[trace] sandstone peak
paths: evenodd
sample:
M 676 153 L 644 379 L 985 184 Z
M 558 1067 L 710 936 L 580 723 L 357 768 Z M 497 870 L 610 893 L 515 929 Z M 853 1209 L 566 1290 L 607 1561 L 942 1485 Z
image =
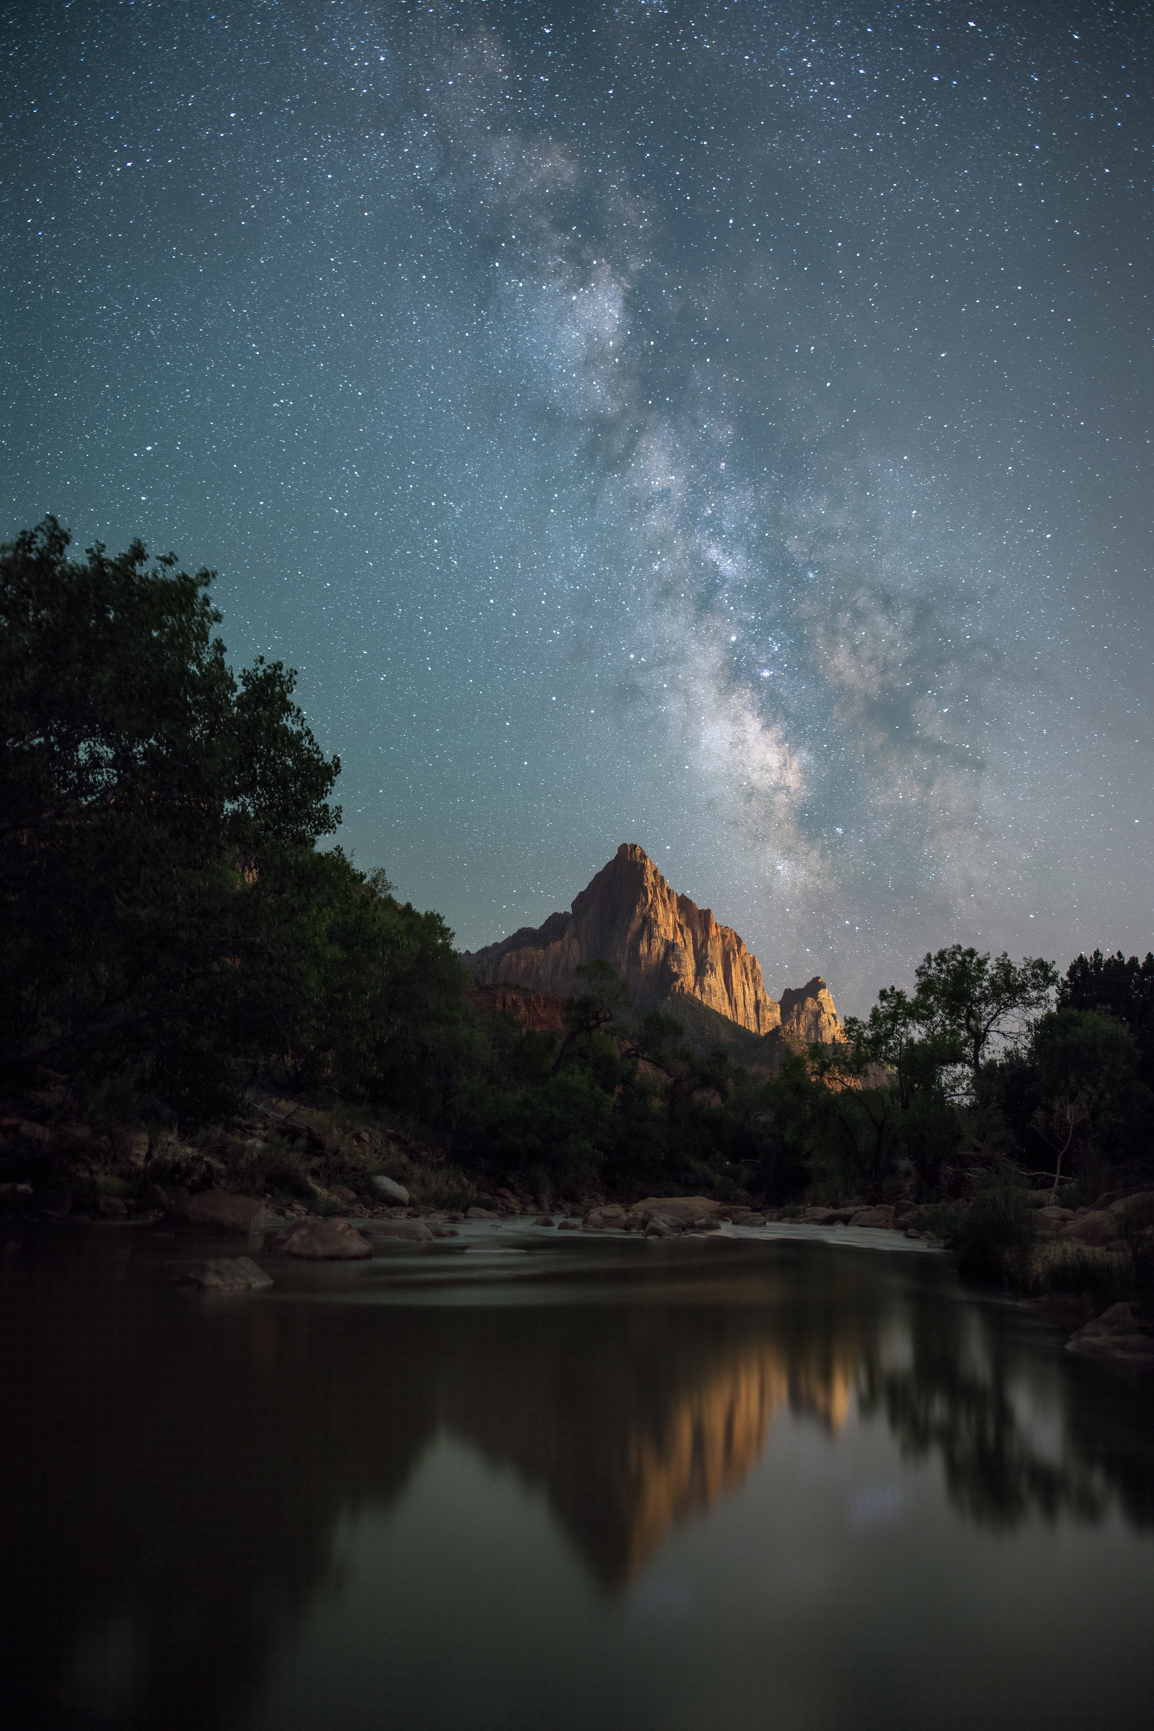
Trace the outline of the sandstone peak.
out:
M 829 1044 L 843 1039 L 841 1024 L 830 992 L 823 978 L 819 975 L 814 977 L 802 987 L 783 991 L 780 1003 L 781 1026 L 784 1030 L 796 1034 L 806 1045 L 817 1042 Z
M 676 894 L 642 847 L 626 842 L 572 902 L 570 913 L 555 912 L 538 928 L 523 928 L 497 943 L 461 958 L 482 986 L 516 985 L 531 992 L 570 996 L 582 987 L 574 969 L 595 958 L 608 961 L 629 984 L 640 1007 L 680 995 L 692 997 L 745 1028 L 764 1035 L 782 1025 L 784 1011 L 767 993 L 759 964 L 736 931 L 715 921 L 711 908 L 702 909 L 686 896 Z M 840 1024 L 825 982 L 818 978 L 799 991 L 788 993 L 790 1027 L 805 1039 L 840 1039 Z M 810 1027 L 828 1030 L 811 1034 Z

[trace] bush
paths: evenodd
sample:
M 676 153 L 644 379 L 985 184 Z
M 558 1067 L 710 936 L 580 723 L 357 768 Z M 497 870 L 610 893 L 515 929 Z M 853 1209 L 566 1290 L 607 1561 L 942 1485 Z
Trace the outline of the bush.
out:
M 1007 1166 L 1000 1166 L 977 1181 L 970 1205 L 953 1217 L 953 1235 L 959 1270 L 964 1274 L 986 1276 L 1005 1273 L 1008 1257 L 1026 1252 L 1035 1234 L 1035 1220 L 1028 1187 L 1021 1174 Z

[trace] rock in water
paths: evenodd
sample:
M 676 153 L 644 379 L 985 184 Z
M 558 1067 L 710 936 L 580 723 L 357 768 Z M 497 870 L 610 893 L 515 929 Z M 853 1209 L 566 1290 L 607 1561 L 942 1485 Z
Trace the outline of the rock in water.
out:
M 214 1258 L 181 1276 L 179 1284 L 197 1287 L 207 1292 L 222 1295 L 231 1295 L 271 1287 L 273 1279 L 246 1255 L 236 1258 Z
M 383 1237 L 408 1240 L 415 1242 L 432 1242 L 435 1232 L 418 1220 L 406 1219 L 398 1220 L 376 1220 L 364 1224 L 362 1231 L 374 1238 Z
M 337 1218 L 320 1221 L 300 1221 L 272 1241 L 271 1247 L 274 1251 L 307 1259 L 354 1259 L 372 1256 L 372 1244 L 346 1220 Z
M 267 1211 L 264 1203 L 253 1197 L 238 1195 L 213 1188 L 193 1195 L 183 1207 L 183 1217 L 190 1223 L 222 1231 L 249 1234 L 254 1234 L 264 1229 Z
M 1067 1343 L 1067 1350 L 1086 1356 L 1115 1361 L 1133 1363 L 1154 1369 L 1154 1334 L 1140 1323 L 1131 1304 L 1120 1301 L 1075 1333 Z

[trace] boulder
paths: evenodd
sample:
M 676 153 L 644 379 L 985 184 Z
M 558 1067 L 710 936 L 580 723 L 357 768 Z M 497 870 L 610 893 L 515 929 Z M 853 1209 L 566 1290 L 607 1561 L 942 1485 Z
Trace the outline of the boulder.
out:
M 36 1144 L 47 1145 L 52 1139 L 52 1132 L 43 1125 L 20 1117 L 7 1117 L 0 1120 L 0 1130 L 17 1135 L 27 1142 Z
M 276 1252 L 312 1260 L 327 1259 L 354 1259 L 372 1256 L 372 1244 L 345 1219 L 334 1218 L 321 1221 L 301 1220 L 273 1240 L 271 1247 Z
M 376 1220 L 365 1224 L 360 1230 L 373 1238 L 401 1239 L 414 1242 L 432 1242 L 435 1232 L 418 1220 L 408 1219 L 390 1219 L 388 1220 Z M 445 1230 L 442 1235 L 456 1235 Z
M 196 1287 L 206 1292 L 223 1295 L 231 1295 L 271 1287 L 273 1279 L 247 1255 L 236 1258 L 213 1258 L 197 1268 L 188 1271 L 179 1278 L 179 1284 Z
M 117 1196 L 109 1194 L 100 1194 L 97 1201 L 97 1209 L 99 1216 L 103 1219 L 123 1219 L 127 1217 L 127 1206 L 123 1199 Z
M 499 1222 L 503 1216 L 492 1210 L 478 1206 L 472 1206 L 466 1210 L 466 1219 L 471 1220 L 495 1222 Z
M 590 1210 L 584 1219 L 587 1227 L 623 1228 L 626 1222 L 626 1210 L 618 1205 L 606 1205 Z
M 658 1216 L 652 1216 L 644 1226 L 644 1235 L 648 1238 L 669 1238 L 677 1235 L 675 1228 Z
M 875 1207 L 858 1210 L 848 1219 L 848 1224 L 853 1227 L 886 1228 L 893 1226 L 894 1208 L 888 1205 L 880 1205 Z
M 579 1224 L 575 1221 L 566 1219 L 559 1222 L 557 1231 L 575 1231 L 579 1230 Z
M 698 1196 L 688 1197 L 648 1197 L 634 1204 L 630 1210 L 630 1215 L 644 1224 L 652 1217 L 658 1217 L 673 1226 L 685 1226 L 703 1217 L 719 1213 L 722 1205 L 718 1201 Z
M 1075 1333 L 1067 1343 L 1067 1350 L 1086 1356 L 1119 1362 L 1127 1362 L 1154 1368 L 1154 1332 L 1138 1320 L 1131 1304 L 1122 1302 L 1114 1305 Z
M 1133 1218 L 1149 1217 L 1154 1220 L 1154 1192 L 1146 1191 L 1133 1194 L 1117 1199 L 1109 1204 L 1108 1212 L 1118 1218 L 1130 1213 Z
M 1061 1228 L 1060 1237 L 1064 1240 L 1075 1241 L 1092 1248 L 1103 1248 L 1118 1237 L 1118 1218 L 1106 1210 L 1095 1210 L 1077 1215 Z
M 1039 1231 L 1055 1236 L 1074 1216 L 1072 1211 L 1056 1205 L 1052 1206 L 1048 1204 L 1037 1209 L 1035 1217 Z
M 409 1192 L 405 1187 L 394 1180 L 382 1174 L 372 1176 L 372 1182 L 375 1188 L 395 1202 L 407 1206 L 410 1199 Z
M 542 1227 L 553 1227 L 555 1223 L 551 1215 L 545 1214 L 541 1214 L 535 1220 L 535 1224 Z
M 232 1193 L 212 1188 L 192 1196 L 183 1206 L 182 1212 L 185 1220 L 191 1224 L 219 1231 L 252 1235 L 264 1229 L 268 1212 L 265 1204 L 257 1198 Z

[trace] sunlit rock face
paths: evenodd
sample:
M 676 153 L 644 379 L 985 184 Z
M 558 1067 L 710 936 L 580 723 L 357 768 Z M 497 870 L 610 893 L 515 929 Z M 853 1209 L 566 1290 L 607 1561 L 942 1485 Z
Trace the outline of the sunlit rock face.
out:
M 471 997 L 473 1002 L 499 1012 L 512 1012 L 526 1029 L 544 1033 L 559 1033 L 563 1031 L 567 1000 L 557 994 L 531 991 L 505 985 L 491 985 L 478 983 L 472 988 Z
M 623 843 L 615 856 L 574 900 L 570 914 L 554 913 L 539 929 L 524 928 L 498 943 L 461 958 L 483 985 L 515 983 L 532 991 L 571 995 L 582 987 L 574 968 L 596 958 L 609 962 L 630 985 L 639 1006 L 679 994 L 689 995 L 748 1029 L 764 1034 L 781 1025 L 781 1011 L 765 990 L 759 964 L 735 931 L 716 922 L 710 909 L 700 909 L 688 898 L 676 894 L 640 846 Z
M 805 1046 L 816 1042 L 830 1044 L 845 1038 L 833 1000 L 825 981 L 819 976 L 815 976 L 802 988 L 784 990 L 780 1003 L 781 1026 L 783 1030 L 796 1036 Z
M 482 987 L 519 987 L 523 996 L 508 1003 L 528 1025 L 545 1027 L 550 1018 L 533 1020 L 533 1009 L 524 994 L 536 994 L 540 1006 L 583 989 L 575 967 L 595 959 L 607 960 L 629 984 L 640 1007 L 679 995 L 690 996 L 745 1028 L 763 1035 L 779 1028 L 803 1044 L 841 1040 L 842 1029 L 831 994 L 819 975 L 799 989 L 787 989 L 779 1005 L 767 994 L 759 964 L 736 932 L 716 922 L 710 909 L 700 909 L 688 897 L 677 895 L 639 845 L 622 843 L 615 856 L 574 900 L 570 913 L 555 913 L 539 928 L 523 928 L 498 943 L 462 957 Z

